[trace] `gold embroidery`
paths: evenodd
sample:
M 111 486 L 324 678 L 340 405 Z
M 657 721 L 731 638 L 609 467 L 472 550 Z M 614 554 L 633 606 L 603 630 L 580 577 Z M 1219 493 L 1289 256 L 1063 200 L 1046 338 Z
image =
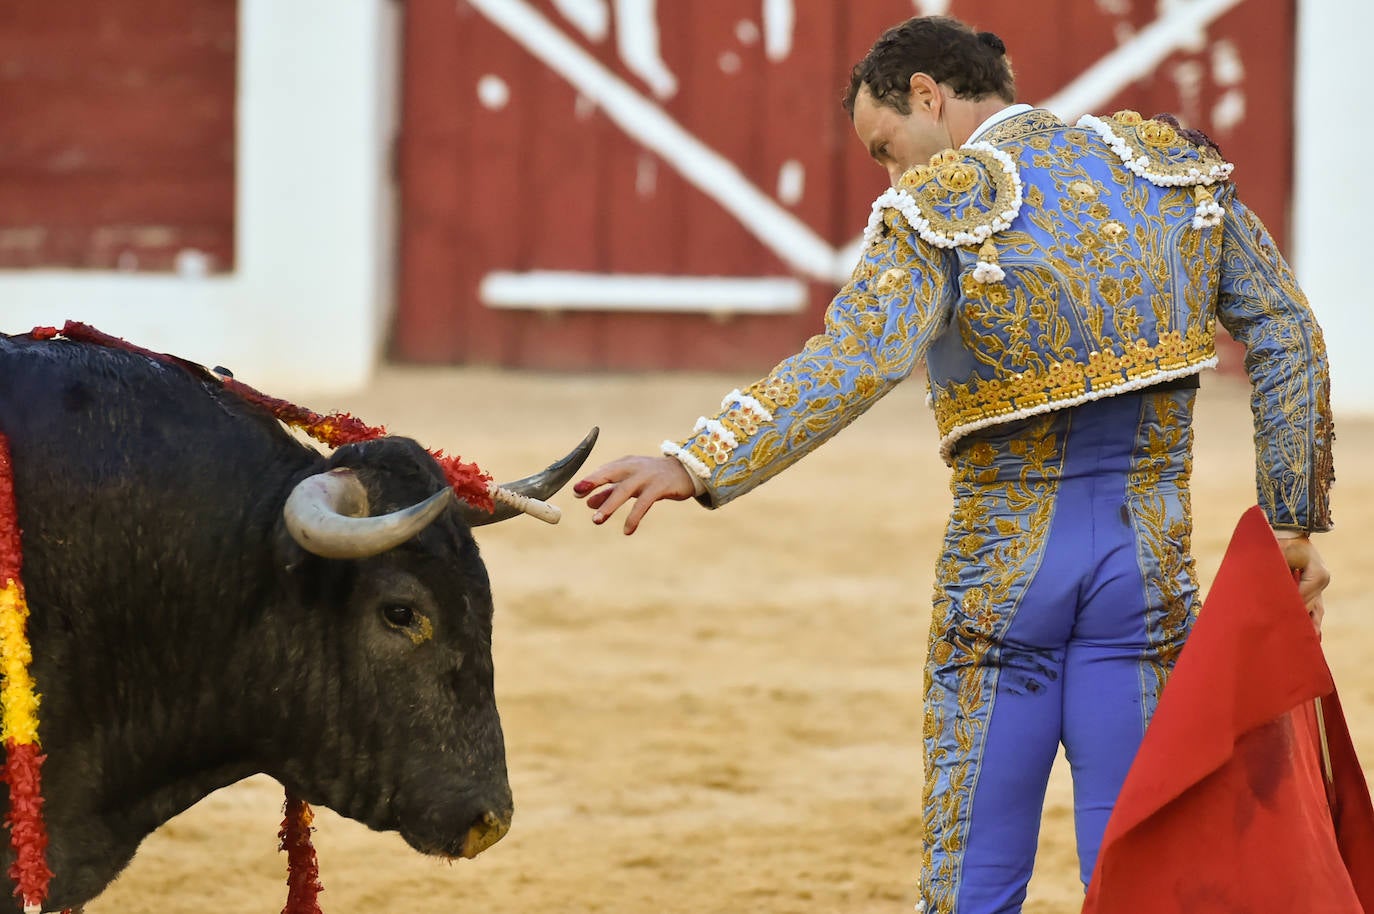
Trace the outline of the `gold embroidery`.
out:
M 978 172 L 964 163 L 942 167 L 936 171 L 936 178 L 942 187 L 956 193 L 964 193 L 973 188 L 978 181 Z
M 1145 604 L 1148 609 L 1146 635 L 1152 649 L 1143 659 L 1147 717 L 1157 705 L 1166 680 L 1179 655 L 1197 610 L 1193 598 L 1198 588 L 1191 551 L 1191 511 L 1189 485 L 1193 462 L 1192 453 L 1191 394 L 1160 392 L 1143 398 L 1137 452 L 1127 479 L 1128 506 L 1136 532 L 1142 578 L 1146 587 Z
M 1044 369 L 1031 368 L 1007 378 L 985 380 L 975 377 L 964 383 L 955 382 L 943 387 L 932 386 L 932 403 L 940 436 L 945 438 L 964 428 L 987 420 L 1020 412 L 1045 403 L 1065 403 L 1090 391 L 1105 394 L 1132 381 L 1139 382 L 1155 375 L 1203 365 L 1215 357 L 1214 339 L 1202 329 L 1193 327 L 1184 336 L 1175 330 L 1162 334 L 1158 344 L 1152 346 L 1146 339 L 1137 338 L 1119 353 L 1109 343 L 1101 350 L 1091 352 L 1085 361 L 1069 359 L 1053 362 Z
M 1084 180 L 1079 180 L 1073 182 L 1068 185 L 1067 190 L 1070 196 L 1081 202 L 1089 202 L 1094 201 L 1098 198 L 1099 193 L 1092 183 Z
M 1333 479 L 1332 458 L 1333 431 L 1326 351 L 1323 335 L 1297 282 L 1265 228 L 1246 207 L 1233 199 L 1228 205 L 1226 240 L 1221 252 L 1221 321 L 1247 349 L 1246 366 L 1253 382 L 1252 409 L 1255 416 L 1257 487 L 1258 500 L 1272 525 L 1318 531 L 1331 527 L 1329 489 Z
M 1171 125 L 1155 120 L 1150 120 L 1140 124 L 1139 134 L 1142 140 L 1148 145 L 1154 147 L 1165 147 L 1175 145 L 1180 142 L 1180 137 Z
M 923 793 L 923 887 L 931 914 L 952 912 L 969 824 L 968 808 L 981 756 L 987 704 L 996 684 L 988 654 L 1014 613 L 1047 539 L 1062 450 L 1050 416 L 1030 424 L 1024 435 L 998 445 L 979 439 L 956 462 L 950 484 L 954 500 L 945 542 L 947 546 L 938 563 L 929 656 L 924 675 L 923 735 L 926 751 Z M 979 583 L 960 592 L 961 570 L 976 555 L 984 570 Z M 1020 468 L 1018 478 L 998 480 L 999 447 L 1015 459 Z M 935 667 L 945 672 L 937 683 Z M 989 551 L 983 551 L 989 542 L 997 544 Z
M 867 261 L 860 261 L 851 275 L 851 282 L 857 283 L 869 280 L 877 273 L 877 265 Z
M 1003 216 L 1017 196 L 1019 177 L 986 149 L 964 147 L 958 150 L 945 150 L 933 156 L 929 166 L 919 166 L 910 170 L 899 179 L 898 186 L 906 191 L 933 231 L 952 237 L 973 232 L 990 225 Z
M 1047 109 L 1034 109 L 1020 115 L 1014 116 L 998 123 L 983 134 L 980 139 L 996 146 L 1001 146 L 1024 141 L 1034 149 L 1046 151 L 1051 147 L 1051 139 L 1043 134 L 1063 129 L 1065 125 L 1063 121 Z
M 930 180 L 935 173 L 929 165 L 917 165 L 906 171 L 899 180 L 898 185 L 900 189 L 913 190 L 922 186 Z
M 745 393 L 757 400 L 767 409 L 772 412 L 781 407 L 791 406 L 797 402 L 799 395 L 796 385 L 775 376 L 770 375 L 762 381 L 757 382 L 746 389 Z
M 880 294 L 887 295 L 898 293 L 910 284 L 910 271 L 905 269 L 894 267 L 883 272 L 874 285 L 874 289 Z

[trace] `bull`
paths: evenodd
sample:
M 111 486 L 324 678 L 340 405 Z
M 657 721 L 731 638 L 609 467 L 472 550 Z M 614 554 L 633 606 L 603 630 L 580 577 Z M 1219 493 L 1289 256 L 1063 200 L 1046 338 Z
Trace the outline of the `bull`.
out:
M 0 334 L 0 429 L 9 439 L 23 548 L 33 672 L 41 694 L 44 813 L 49 831 L 49 909 L 76 907 L 98 895 L 127 864 L 146 835 L 215 790 L 260 772 L 279 780 L 292 794 L 382 831 L 396 831 L 417 851 L 449 858 L 474 856 L 506 834 L 513 808 L 493 683 L 491 589 L 471 527 L 513 515 L 507 507 L 488 514 L 457 502 L 433 456 L 411 439 L 387 437 L 339 448 L 327 457 L 293 437 L 268 412 L 229 392 L 213 377 L 127 351 L 61 339 L 46 341 Z M 586 459 L 596 430 L 565 458 L 507 488 L 541 499 L 558 490 Z

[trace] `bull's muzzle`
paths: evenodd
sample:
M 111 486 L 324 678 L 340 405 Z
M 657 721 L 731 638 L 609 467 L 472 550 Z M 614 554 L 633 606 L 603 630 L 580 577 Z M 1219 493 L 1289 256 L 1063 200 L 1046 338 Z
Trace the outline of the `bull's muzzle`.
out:
M 509 816 L 502 817 L 491 811 L 486 811 L 469 830 L 461 850 L 461 857 L 470 859 L 476 856 L 500 840 L 509 830 L 511 821 Z

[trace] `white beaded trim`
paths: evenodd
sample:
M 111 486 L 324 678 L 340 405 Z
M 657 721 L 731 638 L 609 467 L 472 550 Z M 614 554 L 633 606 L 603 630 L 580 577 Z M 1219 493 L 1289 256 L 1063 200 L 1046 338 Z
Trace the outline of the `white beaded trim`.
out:
M 1136 156 L 1127 142 L 1115 133 L 1107 122 L 1100 118 L 1090 115 L 1083 115 L 1076 125 L 1092 129 L 1104 140 L 1132 172 L 1158 186 L 1190 186 L 1198 184 L 1209 185 L 1227 179 L 1234 169 L 1233 163 L 1220 162 L 1204 172 L 1196 168 L 1190 168 L 1187 173 L 1175 175 L 1159 174 L 1148 170 L 1149 158 L 1143 155 Z
M 1014 161 L 1009 154 L 987 142 L 980 141 L 964 145 L 961 149 L 981 151 L 991 155 L 1003 168 L 1013 187 L 1013 198 L 1007 209 L 987 223 L 977 226 L 971 231 L 963 231 L 950 234 L 933 228 L 930 222 L 921 212 L 915 200 L 903 189 L 889 188 L 874 201 L 871 214 L 864 232 L 864 245 L 871 245 L 878 236 L 884 209 L 896 208 L 922 238 L 936 247 L 947 248 L 981 243 L 996 232 L 1008 228 L 1018 215 L 1023 200 L 1022 183 Z
M 709 479 L 711 473 L 708 467 L 699 459 L 675 442 L 666 439 L 661 446 L 661 451 L 664 455 L 676 458 L 694 475 L 704 480 Z
M 760 423 L 772 422 L 773 416 L 757 399 L 742 393 L 739 389 L 735 389 L 725 396 L 721 403 L 721 409 L 729 409 L 732 405 L 737 404 L 745 411 L 753 414 Z
M 704 429 L 709 433 L 719 437 L 726 446 L 732 450 L 738 446 L 738 441 L 732 432 L 716 419 L 709 419 L 705 417 L 699 417 L 694 427 L 694 433 L 700 432 Z
M 939 443 L 939 456 L 947 462 L 952 454 L 956 443 L 963 437 L 972 432 L 1011 421 L 1026 418 L 1061 409 L 1072 407 L 1191 375 L 1216 367 L 1219 358 L 1213 356 L 1192 365 L 1160 372 L 1126 381 L 1109 387 L 1093 390 L 1072 398 L 1040 404 L 1000 415 L 988 417 L 954 427 Z M 926 402 L 932 402 L 929 394 Z

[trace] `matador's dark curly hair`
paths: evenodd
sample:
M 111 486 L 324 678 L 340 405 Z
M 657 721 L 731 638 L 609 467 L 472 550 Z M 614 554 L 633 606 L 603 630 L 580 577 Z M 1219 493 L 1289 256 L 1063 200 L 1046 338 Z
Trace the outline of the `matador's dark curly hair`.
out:
M 915 17 L 887 30 L 853 69 L 842 104 L 852 117 L 855 99 L 865 85 L 874 99 L 904 114 L 910 114 L 909 84 L 913 73 L 923 72 L 938 82 L 949 85 L 958 98 L 978 100 L 994 94 L 1010 103 L 1015 101 L 1014 77 L 1004 42 L 992 32 L 977 32 L 965 23 L 949 17 Z

